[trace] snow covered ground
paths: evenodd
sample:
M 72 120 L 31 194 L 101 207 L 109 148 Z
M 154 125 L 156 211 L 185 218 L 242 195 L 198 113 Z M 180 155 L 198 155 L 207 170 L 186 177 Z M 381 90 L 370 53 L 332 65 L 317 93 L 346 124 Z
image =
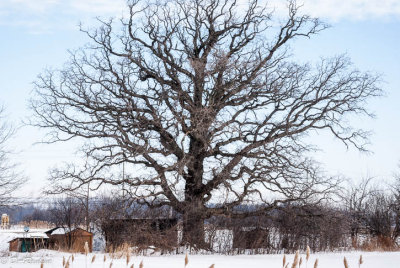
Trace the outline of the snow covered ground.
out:
M 184 268 L 184 255 L 156 256 L 132 256 L 128 265 L 126 263 L 126 258 L 117 259 L 113 259 L 106 253 L 107 260 L 104 263 L 104 254 L 100 254 L 92 253 L 87 258 L 82 254 L 75 254 L 73 263 L 71 262 L 69 267 L 81 268 L 109 268 L 112 261 L 112 268 L 127 267 L 131 267 L 132 263 L 137 268 L 143 260 L 143 268 Z M 359 254 L 363 254 L 364 263 L 360 266 L 363 268 L 389 268 L 400 267 L 400 252 L 345 252 L 343 253 L 328 253 L 312 254 L 309 262 L 307 266 L 311 268 L 314 267 L 314 262 L 317 257 L 319 260 L 318 268 L 337 268 L 344 267 L 343 262 L 343 257 L 346 256 L 350 267 L 358 267 Z M 282 255 L 241 255 L 235 256 L 213 255 L 189 255 L 189 263 L 187 268 L 207 268 L 214 264 L 216 268 L 278 268 L 282 267 Z M 9 268 L 28 268 L 34 267 L 38 268 L 43 261 L 43 268 L 51 267 L 58 268 L 62 268 L 63 255 L 66 259 L 72 255 L 65 253 L 46 250 L 42 250 L 35 253 L 13 253 L 9 256 L 0 257 L 0 267 Z M 294 255 L 288 255 L 287 260 L 291 262 Z M 91 258 L 96 255 L 95 261 L 91 264 Z M 305 262 L 301 267 L 306 267 Z

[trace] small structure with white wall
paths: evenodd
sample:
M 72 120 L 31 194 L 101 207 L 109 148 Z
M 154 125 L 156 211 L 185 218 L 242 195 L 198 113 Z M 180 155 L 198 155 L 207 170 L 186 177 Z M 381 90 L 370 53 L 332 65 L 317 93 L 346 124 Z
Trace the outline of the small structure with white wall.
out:
M 25 233 L 27 234 L 22 234 L 16 235 L 13 239 L 9 241 L 9 251 L 20 252 L 32 252 L 36 251 L 40 249 L 47 249 L 48 247 L 48 236 L 44 233 Z

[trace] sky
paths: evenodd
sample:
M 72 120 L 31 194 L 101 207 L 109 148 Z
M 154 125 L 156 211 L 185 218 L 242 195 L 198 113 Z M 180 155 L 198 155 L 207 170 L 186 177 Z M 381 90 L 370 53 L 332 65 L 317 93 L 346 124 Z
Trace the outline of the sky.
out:
M 353 148 L 348 149 L 342 144 L 331 137 L 318 133 L 310 135 L 309 140 L 322 149 L 313 156 L 323 165 L 328 175 L 340 175 L 356 181 L 367 176 L 375 177 L 380 181 L 389 180 L 399 168 L 400 158 L 399 120 L 400 116 L 400 51 L 398 47 L 400 40 L 400 0 L 304 0 L 302 9 L 304 13 L 319 17 L 332 26 L 312 39 L 299 40 L 292 45 L 294 57 L 300 61 L 314 61 L 320 58 L 346 53 L 360 70 L 373 72 L 381 74 L 385 96 L 371 101 L 368 106 L 376 115 L 376 119 L 354 118 L 349 123 L 372 131 L 370 153 L 361 153 Z M 28 107 L 28 99 L 32 97 L 33 83 L 40 72 L 47 68 L 59 68 L 68 58 L 68 50 L 78 48 L 85 44 L 88 40 L 78 29 L 79 22 L 88 27 L 96 26 L 96 18 L 120 17 L 124 12 L 124 0 L 0 0 L 0 104 L 5 105 L 7 118 L 19 129 L 8 145 L 15 151 L 11 156 L 14 161 L 20 163 L 20 167 L 29 179 L 29 184 L 20 191 L 23 195 L 35 196 L 47 183 L 47 175 L 50 168 L 76 159 L 77 144 L 73 141 L 66 144 L 38 144 L 44 137 L 44 132 L 24 124 L 32 114 Z M 272 0 L 270 5 L 276 7 L 277 14 L 281 14 L 286 2 L 278 0 Z

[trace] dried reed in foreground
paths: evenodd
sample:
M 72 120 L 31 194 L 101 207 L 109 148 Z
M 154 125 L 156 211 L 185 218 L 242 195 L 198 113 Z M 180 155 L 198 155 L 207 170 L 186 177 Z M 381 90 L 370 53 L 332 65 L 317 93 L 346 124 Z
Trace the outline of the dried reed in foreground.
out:
M 93 255 L 91 262 L 91 263 L 95 263 L 94 262 L 96 258 L 96 255 Z
M 215 265 L 213 264 L 208 268 L 215 268 Z
M 89 247 L 88 242 L 85 242 L 84 247 L 86 257 L 87 256 L 89 252 Z
M 142 260 L 139 265 L 139 268 L 143 268 L 144 267 L 143 262 Z
M 308 261 L 310 257 L 310 248 L 307 244 L 306 253 L 306 268 L 308 267 Z
M 318 259 L 316 259 L 314 264 L 314 268 L 318 268 Z
M 188 259 L 188 255 L 186 252 L 185 259 L 185 266 L 184 264 L 185 268 L 187 266 L 189 261 Z
M 296 268 L 299 262 L 299 251 L 297 250 L 295 254 L 292 266 L 292 268 Z
M 360 255 L 359 262 L 359 268 L 360 268 L 363 263 L 363 259 L 362 255 Z
M 283 266 L 281 267 L 285 267 L 286 261 L 286 256 L 284 253 L 283 260 Z
M 343 261 L 345 268 L 349 268 L 348 263 L 346 257 L 344 257 Z

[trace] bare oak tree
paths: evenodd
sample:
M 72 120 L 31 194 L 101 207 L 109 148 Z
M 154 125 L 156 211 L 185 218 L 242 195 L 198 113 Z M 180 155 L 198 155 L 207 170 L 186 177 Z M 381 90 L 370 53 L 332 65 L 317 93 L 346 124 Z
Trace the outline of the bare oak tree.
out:
M 320 201 L 336 185 L 336 180 L 322 176 L 316 164 L 305 156 L 313 147 L 304 141 L 304 137 L 314 131 L 327 131 L 345 144 L 363 150 L 368 133 L 352 127 L 345 119 L 350 114 L 371 116 L 365 105 L 368 98 L 381 95 L 376 76 L 356 70 L 344 55 L 323 60 L 315 66 L 293 62 L 290 57 L 289 44 L 297 38 L 309 38 L 328 27 L 317 19 L 299 13 L 298 7 L 294 1 L 288 2 L 288 14 L 284 23 L 279 24 L 267 7 L 263 7 L 255 0 L 243 5 L 234 0 L 206 1 L 171 0 L 146 3 L 128 2 L 128 16 L 119 22 L 103 21 L 98 29 L 84 30 L 90 41 L 87 46 L 71 53 L 71 59 L 62 70 L 44 72 L 36 83 L 36 94 L 32 101 L 32 107 L 36 115 L 35 125 L 49 130 L 49 143 L 82 138 L 88 141 L 84 149 L 90 168 L 81 171 L 73 167 L 54 171 L 52 177 L 59 190 L 78 188 L 89 182 L 95 188 L 103 184 L 125 184 L 138 202 L 151 206 L 170 206 L 183 215 L 183 242 L 204 247 L 203 220 L 215 215 L 242 217 L 257 215 L 276 208 L 287 202 Z M 127 179 L 111 175 L 113 168 L 123 163 L 137 172 Z M 251 210 L 240 210 L 240 204 L 256 203 Z
M 7 145 L 8 141 L 14 133 L 14 129 L 6 120 L 4 116 L 4 108 L 0 106 L 0 206 L 8 206 L 16 204 L 16 200 L 14 194 L 22 185 L 26 180 L 18 170 L 18 166 L 10 159 L 11 152 Z

